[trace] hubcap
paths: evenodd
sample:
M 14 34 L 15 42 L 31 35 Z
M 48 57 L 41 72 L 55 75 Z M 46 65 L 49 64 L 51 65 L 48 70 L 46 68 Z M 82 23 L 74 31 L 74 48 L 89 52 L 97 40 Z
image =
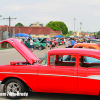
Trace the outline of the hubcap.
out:
M 10 96 L 14 96 L 12 94 L 18 95 L 16 94 L 21 93 L 21 89 L 19 84 L 14 82 L 10 83 L 7 85 L 7 94 Z
M 41 47 L 39 47 L 39 50 L 41 50 Z

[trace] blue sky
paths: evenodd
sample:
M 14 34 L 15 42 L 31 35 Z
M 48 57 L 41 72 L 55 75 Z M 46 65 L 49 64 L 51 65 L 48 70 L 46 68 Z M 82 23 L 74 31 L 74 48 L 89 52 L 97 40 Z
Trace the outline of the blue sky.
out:
M 15 20 L 11 20 L 11 26 L 15 25 L 16 23 L 20 22 L 26 26 L 28 26 L 31 24 L 29 23 L 34 23 L 38 21 L 44 24 L 44 27 L 48 22 L 53 21 L 61 21 L 65 23 L 68 28 L 68 30 L 70 30 L 74 31 L 74 18 L 76 18 L 75 23 L 75 31 L 80 31 L 80 26 L 80 22 L 82 22 L 82 28 L 81 30 L 87 32 L 95 32 L 100 31 L 100 0 L 0 0 L 0 15 L 3 15 L 0 18 L 0 23 L 1 25 L 8 24 L 8 20 L 2 20 L 2 17 L 4 18 L 8 18 L 9 16 L 13 18 L 18 18 Z

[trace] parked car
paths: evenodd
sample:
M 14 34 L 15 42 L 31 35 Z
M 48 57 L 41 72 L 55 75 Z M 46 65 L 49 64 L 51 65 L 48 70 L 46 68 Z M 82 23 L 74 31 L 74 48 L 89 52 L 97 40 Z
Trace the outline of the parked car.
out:
M 100 43 L 100 39 L 97 39 L 96 43 Z
M 54 39 L 45 38 L 44 36 L 44 39 L 43 37 L 41 41 L 39 37 L 39 39 L 41 43 L 45 43 L 47 47 L 50 47 L 51 42 L 55 42 L 54 43 L 55 45 L 59 43 Z M 55 41 L 53 41 L 53 40 L 54 40 Z
M 0 41 L 0 43 L 2 43 L 6 42 L 12 45 L 26 60 L 27 61 L 14 61 L 10 62 L 10 65 L 0 65 L 0 83 L 3 84 L 4 84 L 4 93 L 6 93 L 8 98 L 10 98 L 15 99 L 19 93 L 23 93 L 27 90 L 24 89 L 31 88 L 29 89 L 35 92 L 60 93 L 80 94 L 89 95 L 93 95 L 97 96 L 100 95 L 100 52 L 99 50 L 87 49 L 73 48 L 69 48 L 53 49 L 48 51 L 43 58 L 44 59 L 39 60 L 24 44 L 16 39 L 10 38 L 3 41 Z M 69 56 L 70 58 L 65 61 L 64 62 L 63 58 Z M 84 57 L 91 59 L 90 62 L 83 58 L 86 58 Z M 10 95 L 13 93 L 16 94 L 15 96 Z M 74 61 L 72 60 L 73 58 L 74 55 Z M 62 56 L 62 60 L 61 58 Z
M 100 45 L 97 43 L 77 43 L 72 47 L 75 48 L 82 48 L 91 49 L 95 49 L 100 50 Z
M 64 44 L 64 41 L 59 39 L 55 42 L 59 42 L 58 43 L 59 46 Z
M 33 42 L 33 48 L 38 48 L 40 50 L 45 49 L 45 43 L 41 43 L 37 38 L 32 38 Z M 23 42 L 29 49 L 30 47 L 30 39 L 30 38 L 26 40 L 28 41 Z
M 44 38 L 37 38 L 40 42 L 41 43 L 46 43 L 44 44 L 48 47 L 50 47 L 50 42 L 47 38 L 43 37 Z
M 87 43 L 96 43 L 97 40 L 96 39 L 92 40 L 94 39 L 91 40 L 90 38 L 88 41 L 87 39 Z

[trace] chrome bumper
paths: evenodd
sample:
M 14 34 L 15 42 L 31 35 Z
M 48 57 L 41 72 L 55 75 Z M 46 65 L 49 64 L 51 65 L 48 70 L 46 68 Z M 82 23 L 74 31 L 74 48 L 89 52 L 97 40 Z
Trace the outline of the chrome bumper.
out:
M 0 79 L 0 87 L 2 82 Z

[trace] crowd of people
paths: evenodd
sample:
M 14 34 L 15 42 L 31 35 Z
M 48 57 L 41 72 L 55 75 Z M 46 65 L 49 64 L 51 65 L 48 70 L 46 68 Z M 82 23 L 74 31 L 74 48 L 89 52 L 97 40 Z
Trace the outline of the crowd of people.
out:
M 65 48 L 71 48 L 75 45 L 74 44 L 78 43 L 82 43 L 88 41 L 86 39 L 74 38 L 61 38 L 61 41 L 64 41 Z M 55 39 L 54 39 L 51 41 L 50 50 L 55 47 L 57 47 L 58 49 L 57 43 L 55 43 L 53 42 L 57 40 Z
M 52 38 L 54 39 L 50 39 L 50 50 L 56 47 L 58 48 L 58 41 L 59 39 L 61 43 L 63 41 L 64 46 L 65 44 L 65 48 L 71 48 L 75 45 L 74 44 L 78 43 L 82 43 L 87 41 L 87 39 L 86 38 L 82 39 L 84 38 L 80 39 L 82 38 L 63 38 L 57 39 L 59 38 Z M 31 37 L 30 40 L 30 49 L 33 53 L 33 41 Z M 25 38 L 25 42 L 27 39 L 29 38 Z

